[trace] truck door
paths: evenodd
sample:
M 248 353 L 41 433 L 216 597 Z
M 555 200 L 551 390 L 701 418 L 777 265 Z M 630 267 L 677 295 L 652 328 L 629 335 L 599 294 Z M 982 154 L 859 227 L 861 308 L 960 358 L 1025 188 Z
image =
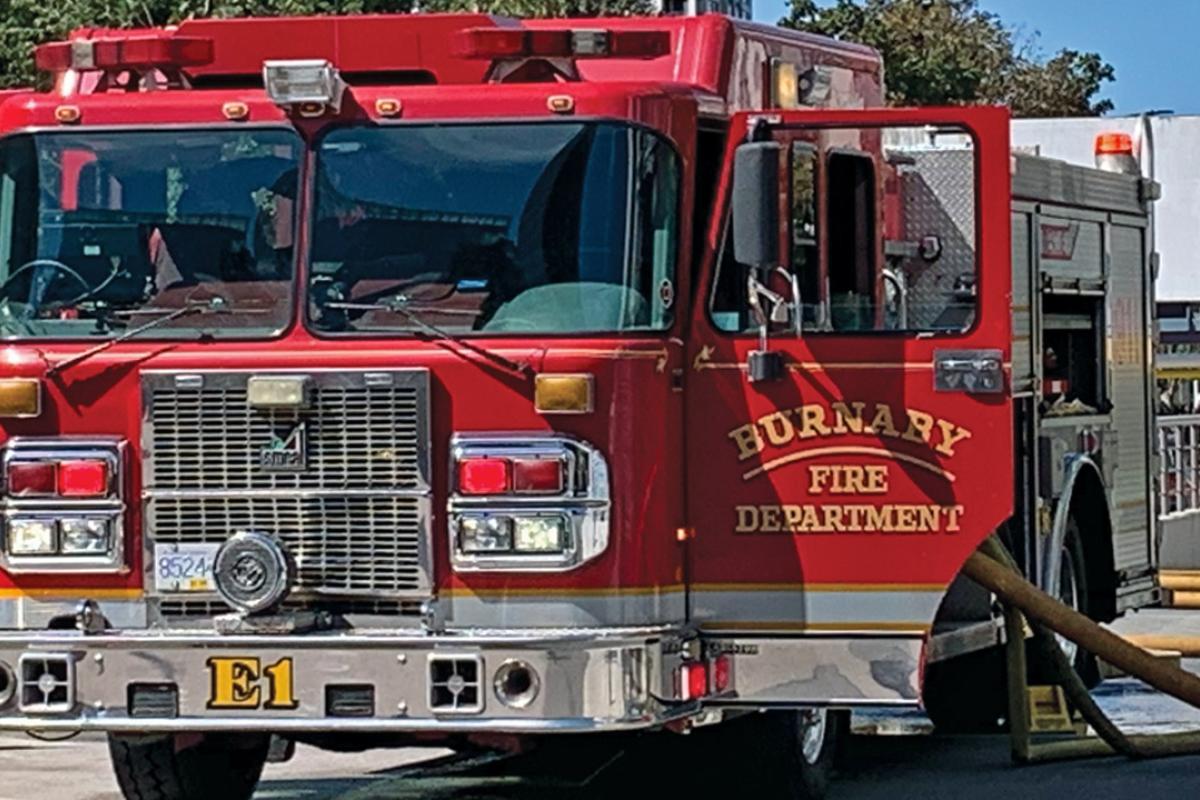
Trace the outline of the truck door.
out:
M 693 316 L 686 384 L 691 614 L 708 631 L 928 631 L 941 596 L 969 553 L 1010 515 L 1013 488 L 1010 315 L 1008 114 L 999 108 L 943 110 L 797 111 L 734 117 L 709 244 L 708 290 Z M 759 240 L 772 254 L 751 265 L 738 263 L 734 239 L 756 234 L 730 224 L 740 204 L 757 204 L 773 238 Z M 755 174 L 742 169 L 740 146 L 758 150 Z

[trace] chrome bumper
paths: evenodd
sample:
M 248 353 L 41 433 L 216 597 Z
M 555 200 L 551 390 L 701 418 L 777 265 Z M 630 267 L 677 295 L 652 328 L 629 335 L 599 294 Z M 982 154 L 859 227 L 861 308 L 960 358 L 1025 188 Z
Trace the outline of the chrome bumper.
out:
M 277 636 L 135 631 L 89 635 L 73 632 L 0 632 L 0 670 L 7 666 L 17 678 L 8 699 L 0 691 L 0 730 L 151 732 L 184 731 L 534 733 L 592 732 L 649 728 L 697 713 L 698 704 L 674 701 L 674 675 L 681 661 L 683 631 L 657 628 L 566 631 L 533 635 L 506 633 L 445 636 L 405 634 L 333 634 Z M 529 667 L 537 690 L 517 704 L 503 702 L 496 678 L 515 664 Z

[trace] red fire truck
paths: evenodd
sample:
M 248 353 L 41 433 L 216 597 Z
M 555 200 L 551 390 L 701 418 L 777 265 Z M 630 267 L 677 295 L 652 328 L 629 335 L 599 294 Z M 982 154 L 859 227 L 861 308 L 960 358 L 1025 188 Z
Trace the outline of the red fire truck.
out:
M 52 89 L 7 94 L 0 105 L 0 390 L 4 514 L 0 576 L 0 730 L 105 731 L 126 797 L 249 797 L 274 738 L 326 746 L 514 744 L 554 734 L 694 730 L 779 793 L 817 795 L 850 707 L 918 705 L 924 668 L 997 642 L 988 604 L 955 578 L 982 538 L 1001 529 L 1031 575 L 1100 617 L 1153 599 L 1152 519 L 1140 493 L 1148 455 L 1123 428 L 1118 465 L 1107 358 L 1136 386 L 1146 322 L 1144 223 L 1150 191 L 1139 177 L 1053 167 L 1026 185 L 1029 223 L 1041 243 L 1014 273 L 1008 115 L 1001 108 L 883 109 L 883 64 L 871 49 L 721 17 L 515 21 L 480 15 L 191 20 L 166 30 L 82 30 L 36 51 Z M 1114 300 L 1111 259 L 1083 250 L 1085 222 L 1125 248 L 1123 295 Z M 1120 509 L 1128 534 L 1114 564 L 1109 510 Z M 1068 408 L 1052 444 L 1042 426 L 1054 405 Z M 1041 341 L 1044 315 L 1056 314 L 1065 335 Z

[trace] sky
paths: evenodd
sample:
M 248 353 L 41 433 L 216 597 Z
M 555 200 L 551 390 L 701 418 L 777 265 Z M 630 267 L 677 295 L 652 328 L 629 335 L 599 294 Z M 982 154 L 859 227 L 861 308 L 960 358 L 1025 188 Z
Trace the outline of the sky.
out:
M 1116 68 L 1116 81 L 1107 85 L 1101 94 L 1115 102 L 1115 115 L 1136 114 L 1144 111 L 1169 109 L 1179 113 L 1200 113 L 1200 42 L 1196 34 L 1200 24 L 1200 3 L 1195 0 L 980 0 L 981 7 L 998 15 L 1004 23 L 1026 35 L 1038 34 L 1037 48 L 1048 56 L 1063 48 L 1097 52 Z M 784 15 L 788 0 L 753 0 L 756 20 L 775 23 Z

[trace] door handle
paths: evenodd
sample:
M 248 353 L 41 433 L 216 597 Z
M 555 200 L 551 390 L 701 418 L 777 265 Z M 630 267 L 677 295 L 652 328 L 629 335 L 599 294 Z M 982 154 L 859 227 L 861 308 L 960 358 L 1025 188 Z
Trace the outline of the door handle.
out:
M 934 351 L 934 389 L 939 392 L 993 393 L 1002 392 L 1004 388 L 1003 365 L 1003 355 L 1000 349 L 979 349 L 981 350 Z

